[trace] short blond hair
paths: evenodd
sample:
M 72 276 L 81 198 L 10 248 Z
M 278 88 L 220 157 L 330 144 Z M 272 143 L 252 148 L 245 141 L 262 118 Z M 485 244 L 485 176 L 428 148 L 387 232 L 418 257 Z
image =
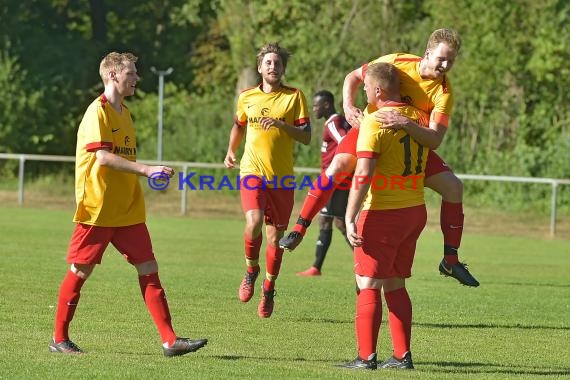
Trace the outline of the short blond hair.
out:
M 393 65 L 389 63 L 385 62 L 379 62 L 368 66 L 366 73 L 367 77 L 376 82 L 381 89 L 390 93 L 399 93 L 399 85 L 400 87 L 399 74 L 397 68 Z
M 104 57 L 101 62 L 100 65 L 99 73 L 104 83 L 107 83 L 109 72 L 121 73 L 126 67 L 127 63 L 136 63 L 139 58 L 131 53 L 123 53 L 111 52 Z
M 261 66 L 263 59 L 266 54 L 273 53 L 277 54 L 280 58 L 284 69 L 286 69 L 289 57 L 291 56 L 291 53 L 286 49 L 280 46 L 278 42 L 271 42 L 273 43 L 268 43 L 262 47 L 259 51 L 257 55 L 257 67 Z
M 426 50 L 430 51 L 435 48 L 441 43 L 445 43 L 446 44 L 457 53 L 458 53 L 461 47 L 461 39 L 458 33 L 451 29 L 444 28 L 433 31 L 428 40 Z

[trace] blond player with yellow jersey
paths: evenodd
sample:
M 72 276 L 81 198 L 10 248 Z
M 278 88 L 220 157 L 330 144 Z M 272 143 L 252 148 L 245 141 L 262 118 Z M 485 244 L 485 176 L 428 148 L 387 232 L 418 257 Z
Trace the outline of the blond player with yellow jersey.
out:
M 231 131 L 228 149 L 224 162 L 226 167 L 234 168 L 236 164 L 236 152 L 245 134 L 246 136 L 245 151 L 240 163 L 240 173 L 241 177 L 240 190 L 242 208 L 245 214 L 246 222 L 244 233 L 245 257 L 247 269 L 238 291 L 239 299 L 243 302 L 247 302 L 252 298 L 256 280 L 260 271 L 259 256 L 262 239 L 262 227 L 265 220 L 268 244 L 266 250 L 266 277 L 262 286 L 262 295 L 258 310 L 259 317 L 266 318 L 271 316 L 274 306 L 275 282 L 279 273 L 284 249 L 279 248 L 278 242 L 287 226 L 293 207 L 294 189 L 284 187 L 284 178 L 293 175 L 293 148 L 295 141 L 308 145 L 311 138 L 310 122 L 305 96 L 300 90 L 283 85 L 282 78 L 286 68 L 289 55 L 288 51 L 276 43 L 268 43 L 258 52 L 257 59 L 258 72 L 261 74 L 262 82 L 259 86 L 243 91 L 238 98 L 235 122 Z
M 377 369 L 376 348 L 382 316 L 381 290 L 383 289 L 390 314 L 389 323 L 394 351 L 393 356 L 380 366 L 406 368 L 413 368 L 409 345 L 411 328 L 411 303 L 405 287 L 405 278 L 410 277 L 417 239 L 425 225 L 427 216 L 424 202 L 423 179 L 428 151 L 403 130 L 381 129 L 373 114 L 368 114 L 362 119 L 357 146 L 357 163 L 346 212 L 347 236 L 354 248 L 354 269 L 358 288 L 355 324 L 359 357 L 343 366 L 350 368 Z M 370 66 L 364 82 L 368 103 L 383 111 L 395 111 L 420 124 L 427 124 L 427 115 L 401 101 L 400 96 L 398 70 L 392 64 L 381 62 Z M 408 300 L 404 304 L 402 298 Z
M 76 212 L 73 220 L 77 223 L 105 227 L 119 227 L 140 224 L 145 222 L 145 206 L 142 191 L 136 174 L 117 170 L 101 165 L 97 162 L 96 152 L 101 149 L 107 150 L 120 157 L 131 162 L 136 162 L 136 139 L 130 112 L 127 106 L 121 103 L 121 112 L 117 112 L 110 104 L 107 97 L 103 94 L 91 103 L 83 117 L 77 136 L 76 159 L 76 181 L 75 185 L 76 203 Z
M 172 168 L 165 166 L 148 166 L 136 161 L 136 139 L 130 112 L 123 102 L 124 98 L 133 95 L 139 78 L 135 64 L 138 59 L 133 54 L 113 52 L 104 57 L 100 64 L 100 74 L 105 88 L 104 93 L 90 104 L 84 115 L 77 134 L 75 186 L 77 205 L 74 220 L 77 224 L 72 236 L 66 260 L 72 265 L 61 284 L 55 320 L 54 334 L 49 346 L 49 351 L 67 354 L 80 354 L 84 352 L 69 337 L 68 330 L 79 301 L 81 288 L 96 266 L 101 263 L 103 254 L 110 242 L 136 269 L 142 296 L 160 335 L 165 356 L 180 356 L 198 350 L 207 343 L 207 339 L 178 338 L 173 329 L 168 305 L 158 274 L 158 265 L 155 259 L 148 230 L 145 223 L 145 207 L 142 191 L 137 176 L 158 176 L 171 177 L 174 173 Z

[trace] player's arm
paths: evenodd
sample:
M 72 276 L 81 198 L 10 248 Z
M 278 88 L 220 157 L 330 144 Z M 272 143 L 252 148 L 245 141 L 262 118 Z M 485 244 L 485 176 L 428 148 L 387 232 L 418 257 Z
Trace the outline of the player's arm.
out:
M 243 138 L 245 131 L 246 126 L 241 126 L 236 122 L 234 122 L 233 126 L 230 133 L 228 148 L 226 156 L 224 160 L 224 163 L 227 168 L 234 168 L 237 161 L 235 152 L 236 152 Z
M 353 127 L 359 127 L 360 123 L 360 119 L 363 115 L 362 111 L 355 106 L 355 99 L 358 88 L 363 82 L 363 76 L 362 67 L 359 67 L 348 74 L 344 80 L 342 93 L 343 101 L 343 108 L 346 119 Z
M 345 220 L 347 232 L 346 231 L 347 237 L 352 245 L 356 247 L 362 245 L 363 240 L 361 235 L 359 235 L 356 229 L 356 217 L 362 205 L 362 203 L 369 189 L 376 165 L 377 159 L 360 157 L 357 161 L 355 172 L 352 180 L 352 184 L 348 199 L 347 208 L 345 216 Z
M 396 130 L 402 129 L 404 130 L 421 145 L 433 150 L 439 147 L 447 131 L 447 126 L 436 120 L 431 120 L 429 123 L 429 127 L 427 128 L 396 111 L 392 110 L 390 111 L 378 111 L 375 115 L 376 120 L 381 123 L 380 128 L 388 128 Z
M 276 127 L 286 132 L 290 137 L 299 142 L 307 146 L 310 143 L 312 134 L 310 122 L 308 121 L 298 126 L 293 126 L 288 124 L 283 121 L 268 117 L 263 117 L 260 121 L 261 126 L 265 130 L 269 129 L 272 126 Z
M 135 161 L 131 161 L 115 154 L 106 149 L 100 149 L 95 152 L 97 163 L 101 166 L 124 172 L 131 173 L 148 177 L 155 173 L 163 173 L 169 177 L 174 176 L 174 170 L 169 167 L 160 165 L 156 166 L 149 166 Z

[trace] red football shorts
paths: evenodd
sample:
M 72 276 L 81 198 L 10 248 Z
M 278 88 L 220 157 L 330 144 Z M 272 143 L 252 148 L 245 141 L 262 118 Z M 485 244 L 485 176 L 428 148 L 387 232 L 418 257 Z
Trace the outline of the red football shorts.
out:
M 289 219 L 292 213 L 294 201 L 294 189 L 272 188 L 264 186 L 261 178 L 249 175 L 242 178 L 240 182 L 240 192 L 242 207 L 244 213 L 250 210 L 264 210 L 265 224 L 273 225 L 278 231 L 284 231 L 288 228 Z
M 69 247 L 67 257 L 67 263 L 84 264 L 100 264 L 105 250 L 110 242 L 132 265 L 155 260 L 149 233 L 145 223 L 122 227 L 104 227 L 81 224 L 77 224 L 72 236 Z
M 433 175 L 448 171 L 448 172 L 452 172 L 452 170 L 443 160 L 438 154 L 431 150 L 428 153 L 425 171 L 425 179 Z
M 387 210 L 365 210 L 361 212 L 357 224 L 357 230 L 363 238 L 363 245 L 354 249 L 354 271 L 356 275 L 380 279 L 385 279 L 397 277 L 406 278 L 411 277 L 411 270 L 415 254 L 417 240 L 426 223 L 427 215 L 425 204 L 412 207 Z
M 357 142 L 359 133 L 359 128 L 351 128 L 349 131 L 340 142 L 337 147 L 335 154 L 344 153 L 350 154 L 356 157 L 357 146 Z

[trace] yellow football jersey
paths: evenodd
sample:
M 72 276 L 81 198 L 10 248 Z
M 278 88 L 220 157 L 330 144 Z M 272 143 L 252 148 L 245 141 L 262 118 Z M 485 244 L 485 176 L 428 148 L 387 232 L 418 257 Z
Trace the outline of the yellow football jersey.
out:
M 115 154 L 131 161 L 136 161 L 136 139 L 130 112 L 126 106 L 122 104 L 122 113 L 117 112 L 107 101 L 103 95 L 90 104 L 80 124 L 77 136 L 75 180 L 76 206 L 74 222 L 97 226 L 110 227 L 128 226 L 145 222 L 145 208 L 143 194 L 136 174 L 123 172 L 98 165 L 96 159 L 96 151 L 102 148 L 108 149 Z
M 240 164 L 240 174 L 242 178 L 247 175 L 254 175 L 270 179 L 278 178 L 277 185 L 281 184 L 281 178 L 288 175 L 293 175 L 293 148 L 295 140 L 284 131 L 276 127 L 272 127 L 267 130 L 263 130 L 260 123 L 261 117 L 269 117 L 283 121 L 289 125 L 299 126 L 309 122 L 309 114 L 305 96 L 299 89 L 283 86 L 279 90 L 269 93 L 264 93 L 259 86 L 243 91 L 240 95 L 237 102 L 236 123 L 244 128 L 247 124 L 245 148 Z M 270 183 L 267 187 L 274 187 Z
M 424 204 L 424 178 L 428 149 L 420 145 L 403 130 L 381 129 L 373 114 L 367 114 L 361 123 L 357 145 L 357 158 L 377 158 L 377 161 L 370 188 L 363 205 L 363 210 L 381 210 L 410 207 Z M 395 110 L 425 127 L 429 123 L 427 114 L 404 103 L 387 102 L 378 110 L 385 111 Z
M 419 73 L 419 65 L 421 57 L 409 54 L 399 53 L 382 56 L 363 66 L 362 69 L 363 76 L 366 76 L 366 70 L 368 66 L 378 62 L 385 62 L 393 64 L 398 70 L 400 78 L 400 92 L 402 101 L 430 115 L 430 120 L 434 121 L 445 126 L 448 126 L 453 104 L 453 98 L 451 86 L 446 75 L 436 79 L 422 79 Z

